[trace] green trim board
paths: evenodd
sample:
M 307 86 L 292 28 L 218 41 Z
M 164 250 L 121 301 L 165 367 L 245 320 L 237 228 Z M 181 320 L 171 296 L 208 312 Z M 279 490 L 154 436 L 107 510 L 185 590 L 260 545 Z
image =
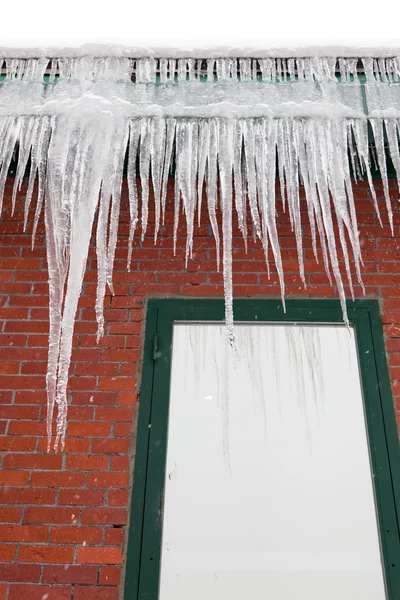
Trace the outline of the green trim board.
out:
M 180 299 L 151 299 L 148 306 L 142 384 L 140 394 L 139 419 L 125 586 L 125 600 L 158 600 L 163 502 L 167 440 L 173 326 L 176 321 L 207 321 L 224 322 L 224 300 Z M 360 368 L 380 533 L 388 596 L 388 600 L 397 600 L 400 596 L 400 462 L 398 437 L 378 303 L 374 300 L 357 300 L 348 304 L 349 319 L 355 330 Z M 239 300 L 234 301 L 235 320 L 241 322 L 342 323 L 342 313 L 338 300 L 288 300 L 286 314 L 278 300 Z

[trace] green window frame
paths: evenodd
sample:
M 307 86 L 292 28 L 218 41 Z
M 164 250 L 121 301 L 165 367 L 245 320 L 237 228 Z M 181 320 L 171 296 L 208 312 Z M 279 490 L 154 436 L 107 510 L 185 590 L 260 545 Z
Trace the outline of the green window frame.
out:
M 151 299 L 148 303 L 136 451 L 125 585 L 125 600 L 158 600 L 161 550 L 162 521 L 168 424 L 173 325 L 178 321 L 200 322 L 205 321 L 224 322 L 224 300 L 182 299 Z M 349 319 L 355 330 L 361 376 L 379 527 L 387 589 L 388 600 L 398 600 L 400 596 L 400 538 L 399 519 L 400 497 L 400 469 L 399 442 L 384 343 L 379 307 L 377 300 L 356 300 L 347 304 Z M 338 300 L 288 300 L 286 314 L 278 300 L 238 300 L 233 301 L 235 321 L 248 322 L 256 321 L 310 323 L 342 323 L 342 313 Z

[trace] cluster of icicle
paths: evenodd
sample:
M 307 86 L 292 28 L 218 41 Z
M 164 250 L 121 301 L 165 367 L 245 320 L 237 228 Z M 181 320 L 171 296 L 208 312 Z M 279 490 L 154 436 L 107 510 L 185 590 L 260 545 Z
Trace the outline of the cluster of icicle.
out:
M 267 268 L 270 252 L 275 263 L 284 302 L 284 275 L 277 229 L 275 174 L 279 173 L 281 196 L 296 238 L 300 276 L 305 284 L 299 186 L 303 185 L 315 257 L 319 244 L 327 276 L 337 287 L 344 319 L 347 324 L 345 296 L 334 232 L 336 221 L 349 287 L 353 295 L 350 259 L 354 262 L 358 282 L 362 287 L 361 272 L 362 260 L 351 176 L 368 179 L 375 208 L 380 221 L 378 205 L 372 181 L 368 140 L 368 121 L 375 137 L 377 163 L 382 175 L 385 199 L 391 227 L 392 217 L 385 158 L 384 135 L 385 129 L 392 161 L 400 179 L 399 118 L 344 118 L 333 113 L 331 118 L 305 117 L 224 118 L 223 114 L 208 118 L 186 117 L 182 108 L 182 117 L 147 116 L 131 118 L 125 111 L 112 110 L 113 84 L 122 79 L 130 86 L 154 84 L 158 72 L 161 82 L 182 85 L 205 72 L 218 93 L 218 81 L 234 77 L 239 85 L 252 77 L 271 82 L 335 76 L 336 59 L 215 59 L 206 61 L 165 59 L 81 59 L 48 60 L 44 59 L 10 60 L 6 62 L 6 78 L 0 86 L 0 107 L 3 94 L 25 81 L 41 85 L 47 68 L 51 85 L 57 86 L 59 80 L 80 81 L 81 92 L 54 113 L 44 115 L 35 106 L 31 113 L 0 115 L 0 199 L 3 195 L 6 178 L 13 156 L 18 156 L 12 200 L 13 208 L 30 160 L 25 206 L 25 228 L 37 181 L 33 238 L 44 205 L 50 300 L 50 326 L 47 382 L 48 404 L 48 437 L 50 446 L 53 412 L 57 404 L 57 426 L 55 449 L 64 447 L 67 418 L 67 386 L 75 318 L 85 270 L 93 223 L 97 214 L 96 244 L 98 271 L 96 310 L 99 340 L 104 332 L 103 304 L 107 286 L 112 290 L 113 265 L 117 241 L 124 159 L 128 150 L 128 175 L 130 222 L 128 250 L 128 270 L 131 260 L 133 239 L 139 221 L 142 239 L 146 234 L 150 196 L 155 208 L 155 243 L 165 214 L 168 176 L 175 164 L 174 248 L 176 244 L 179 215 L 183 208 L 187 225 L 186 262 L 192 256 L 195 221 L 200 215 L 204 189 L 210 223 L 215 241 L 219 269 L 221 245 L 227 330 L 230 341 L 234 343 L 232 299 L 232 222 L 237 220 L 246 247 L 248 213 L 251 217 L 251 234 L 257 236 L 265 252 Z M 399 80 L 400 60 L 395 59 L 364 59 L 367 78 L 395 82 Z M 357 60 L 339 59 L 338 64 L 342 79 L 350 83 L 357 75 Z M 91 93 L 89 82 L 100 78 L 107 81 L 109 93 L 105 99 Z M 140 203 L 136 175 L 137 161 L 140 173 Z M 217 211 L 222 211 L 222 232 L 217 223 Z M 135 73 L 136 83 L 131 82 L 132 69 Z

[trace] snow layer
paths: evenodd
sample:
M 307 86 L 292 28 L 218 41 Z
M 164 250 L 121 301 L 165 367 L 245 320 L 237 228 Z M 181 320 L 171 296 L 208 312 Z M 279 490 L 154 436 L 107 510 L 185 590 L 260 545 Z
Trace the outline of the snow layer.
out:
M 8 43 L 7 47 L 0 47 L 0 58 L 36 58 L 44 56 L 50 58 L 75 58 L 83 56 L 98 57 L 114 57 L 139 58 L 152 56 L 156 58 L 200 58 L 245 57 L 264 58 L 273 57 L 281 58 L 300 57 L 391 57 L 400 55 L 400 39 L 371 41 L 367 40 L 359 40 L 355 43 L 349 39 L 327 45 L 323 42 L 310 44 L 278 41 L 274 43 L 241 46 L 233 45 L 216 46 L 210 47 L 209 43 L 203 46 L 197 44 L 193 47 L 187 44 L 158 46 L 142 44 L 137 46 L 128 43 L 124 45 L 120 43 L 93 43 L 74 46 L 69 44 L 53 46 L 27 46 L 22 42 Z
M 174 248 L 180 214 L 183 209 L 187 230 L 186 260 L 191 259 L 194 243 L 193 233 L 204 190 L 219 263 L 221 248 L 228 339 L 235 346 L 232 295 L 232 223 L 237 220 L 246 247 L 248 220 L 265 253 L 267 264 L 270 253 L 275 263 L 284 302 L 285 284 L 277 226 L 275 180 L 278 171 L 281 193 L 296 239 L 300 275 L 306 287 L 303 259 L 300 184 L 304 185 L 306 206 L 316 260 L 322 259 L 328 276 L 338 289 L 344 321 L 348 322 L 334 223 L 338 225 L 340 253 L 344 256 L 347 283 L 353 295 L 352 260 L 360 286 L 362 261 L 351 176 L 368 178 L 377 214 L 381 220 L 372 181 L 368 140 L 368 122 L 372 128 L 376 146 L 376 160 L 382 175 L 389 223 L 393 227 L 385 158 L 385 132 L 391 159 L 400 179 L 399 57 L 364 59 L 365 87 L 358 80 L 356 59 L 332 58 L 266 59 L 208 59 L 205 77 L 196 60 L 101 58 L 86 56 L 78 59 L 62 58 L 51 61 L 49 82 L 42 83 L 49 57 L 6 60 L 6 78 L 0 85 L 0 199 L 13 155 L 19 150 L 13 197 L 13 206 L 30 158 L 31 166 L 25 203 L 25 225 L 33 197 L 34 183 L 38 181 L 33 237 L 44 205 L 50 298 L 50 329 L 47 379 L 49 448 L 54 408 L 57 404 L 57 429 L 55 448 L 63 448 L 67 421 L 67 387 L 75 317 L 85 271 L 92 228 L 97 213 L 98 289 L 95 303 L 99 340 L 104 332 L 103 304 L 107 285 L 112 292 L 113 265 L 117 240 L 124 158 L 128 149 L 128 176 L 130 219 L 128 269 L 131 261 L 133 239 L 140 220 L 142 238 L 146 235 L 150 200 L 155 205 L 155 243 L 165 214 L 167 183 L 171 168 L 175 163 Z M 136 176 L 137 162 L 141 182 L 139 198 Z M 222 211 L 222 231 L 218 227 L 217 212 Z M 338 83 L 335 72 L 338 64 L 342 82 Z M 130 81 L 133 70 L 137 81 Z

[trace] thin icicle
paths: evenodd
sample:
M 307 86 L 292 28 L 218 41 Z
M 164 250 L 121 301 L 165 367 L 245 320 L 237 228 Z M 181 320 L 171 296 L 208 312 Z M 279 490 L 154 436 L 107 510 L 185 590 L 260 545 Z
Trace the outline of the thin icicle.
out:
M 141 238 L 143 242 L 147 230 L 148 218 L 149 183 L 150 155 L 150 133 L 149 129 L 150 125 L 150 119 L 141 119 L 140 142 L 140 157 L 139 162 L 141 186 L 142 196 L 141 194 L 142 206 L 142 210 L 141 223 L 142 227 Z
M 208 211 L 213 234 L 215 239 L 217 269 L 219 272 L 220 258 L 220 238 L 216 216 L 217 194 L 217 160 L 219 149 L 219 141 L 218 120 L 212 119 L 210 123 L 210 134 L 209 150 L 207 166 L 207 193 Z
M 378 164 L 383 183 L 385 202 L 392 234 L 393 236 L 393 219 L 390 195 L 389 190 L 387 173 L 385 152 L 383 132 L 383 119 L 371 119 L 371 124 L 373 131 L 377 153 Z
M 163 170 L 162 190 L 161 205 L 163 224 L 164 224 L 166 206 L 166 202 L 168 182 L 171 165 L 172 155 L 175 136 L 176 126 L 176 119 L 167 119 L 166 124 L 166 141 L 165 156 Z
M 198 226 L 200 226 L 202 203 L 203 188 L 206 168 L 207 161 L 209 153 L 210 137 L 210 129 L 208 120 L 201 120 L 199 124 L 199 139 L 198 162 Z
M 130 220 L 128 245 L 127 268 L 130 272 L 133 241 L 138 219 L 138 198 L 136 180 L 136 166 L 138 147 L 140 132 L 140 122 L 136 119 L 129 122 L 129 139 L 128 162 L 128 169 L 127 176 L 129 200 Z
M 400 157 L 399 146 L 398 125 L 395 119 L 385 119 L 384 121 L 388 139 L 390 153 L 392 162 L 396 172 L 399 191 L 400 193 Z
M 161 201 L 162 179 L 165 149 L 165 123 L 164 119 L 154 119 L 151 124 L 150 139 L 151 172 L 155 207 L 155 223 L 154 242 L 156 243 L 160 225 L 161 209 Z
M 225 316 L 228 339 L 231 345 L 236 349 L 235 335 L 233 323 L 233 297 L 232 274 L 232 180 L 233 158 L 233 121 L 220 120 L 218 124 L 219 128 L 218 134 L 220 147 L 219 158 L 219 162 L 221 193 L 222 217 L 223 251 L 223 270 L 225 305 Z

